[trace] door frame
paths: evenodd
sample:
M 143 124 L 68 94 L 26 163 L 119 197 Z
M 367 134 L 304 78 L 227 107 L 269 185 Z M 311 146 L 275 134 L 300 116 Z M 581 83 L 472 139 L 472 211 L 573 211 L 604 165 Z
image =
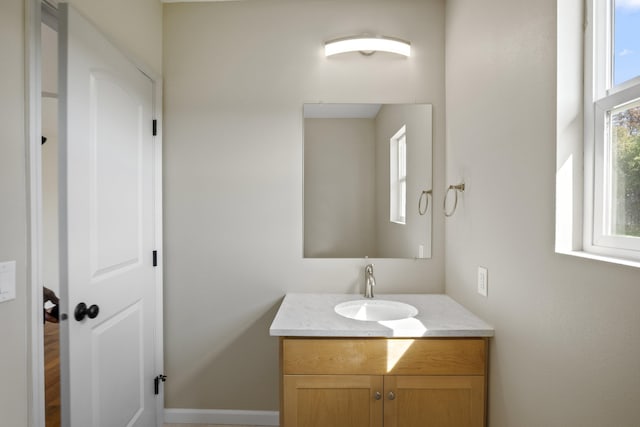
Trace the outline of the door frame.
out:
M 28 426 L 33 427 L 45 427 L 44 360 L 44 326 L 43 322 L 42 263 L 43 253 L 42 205 L 41 118 L 42 75 L 41 54 L 41 44 L 42 4 L 46 3 L 55 8 L 57 1 L 53 2 L 45 0 L 25 0 L 25 113 L 27 142 L 26 146 L 27 228 L 28 235 L 27 244 L 27 285 L 28 305 L 27 326 Z M 157 123 L 157 133 L 153 140 L 153 155 L 154 205 L 155 225 L 154 236 L 158 258 L 158 267 L 155 272 L 155 308 L 156 312 L 155 331 L 163 332 L 163 265 L 162 212 L 162 81 L 161 76 L 135 58 L 131 53 L 112 42 L 137 68 L 151 80 L 153 87 L 152 114 Z M 164 370 L 163 345 L 163 333 L 156 333 L 154 338 L 155 346 L 155 364 L 159 375 Z M 163 426 L 164 408 L 164 389 L 160 387 L 160 393 L 156 401 L 156 417 L 158 427 Z

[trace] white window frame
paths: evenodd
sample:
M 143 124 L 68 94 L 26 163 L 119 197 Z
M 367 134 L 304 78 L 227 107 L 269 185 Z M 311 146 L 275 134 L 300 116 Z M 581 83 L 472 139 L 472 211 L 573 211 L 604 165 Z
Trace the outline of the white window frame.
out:
M 399 224 L 406 224 L 406 186 L 407 182 L 406 131 L 406 125 L 404 125 L 389 139 L 390 155 L 390 190 L 389 194 L 390 208 L 390 221 Z
M 584 108 L 584 181 L 585 185 L 584 206 L 583 250 L 589 253 L 623 259 L 640 260 L 640 237 L 613 235 L 608 232 L 610 198 L 611 178 L 609 138 L 610 132 L 607 118 L 611 111 L 621 106 L 635 101 L 640 98 L 640 76 L 613 87 L 612 76 L 613 4 L 615 0 L 588 0 L 587 23 L 585 31 Z

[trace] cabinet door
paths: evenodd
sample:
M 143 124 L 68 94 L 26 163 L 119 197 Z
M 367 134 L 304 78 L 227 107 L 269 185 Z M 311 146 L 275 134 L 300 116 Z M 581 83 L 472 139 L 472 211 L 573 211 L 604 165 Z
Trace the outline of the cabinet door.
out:
M 379 376 L 355 375 L 284 375 L 283 382 L 284 403 L 281 423 L 281 427 L 382 427 L 383 415 L 383 377 Z
M 485 423 L 485 388 L 483 376 L 385 376 L 384 381 L 385 394 L 384 421 L 384 427 L 482 427 Z

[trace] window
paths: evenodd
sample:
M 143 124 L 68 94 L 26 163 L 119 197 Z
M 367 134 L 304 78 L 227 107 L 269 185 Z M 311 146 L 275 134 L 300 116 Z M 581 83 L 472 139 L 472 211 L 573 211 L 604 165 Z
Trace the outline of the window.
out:
M 640 259 L 640 2 L 632 0 L 590 0 L 589 27 L 586 33 L 585 78 L 585 181 L 584 250 L 598 254 L 623 258 Z
M 406 177 L 406 126 L 402 126 L 394 136 L 390 140 L 390 211 L 390 221 L 399 224 L 406 224 Z

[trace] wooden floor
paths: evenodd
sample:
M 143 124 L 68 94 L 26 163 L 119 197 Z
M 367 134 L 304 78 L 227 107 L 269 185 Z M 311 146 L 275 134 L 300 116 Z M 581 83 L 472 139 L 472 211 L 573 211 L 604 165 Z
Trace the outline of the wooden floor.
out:
M 60 427 L 60 375 L 59 352 L 59 324 L 55 323 L 46 322 L 44 329 L 44 354 L 45 364 L 44 368 L 45 380 L 45 403 L 46 427 Z

